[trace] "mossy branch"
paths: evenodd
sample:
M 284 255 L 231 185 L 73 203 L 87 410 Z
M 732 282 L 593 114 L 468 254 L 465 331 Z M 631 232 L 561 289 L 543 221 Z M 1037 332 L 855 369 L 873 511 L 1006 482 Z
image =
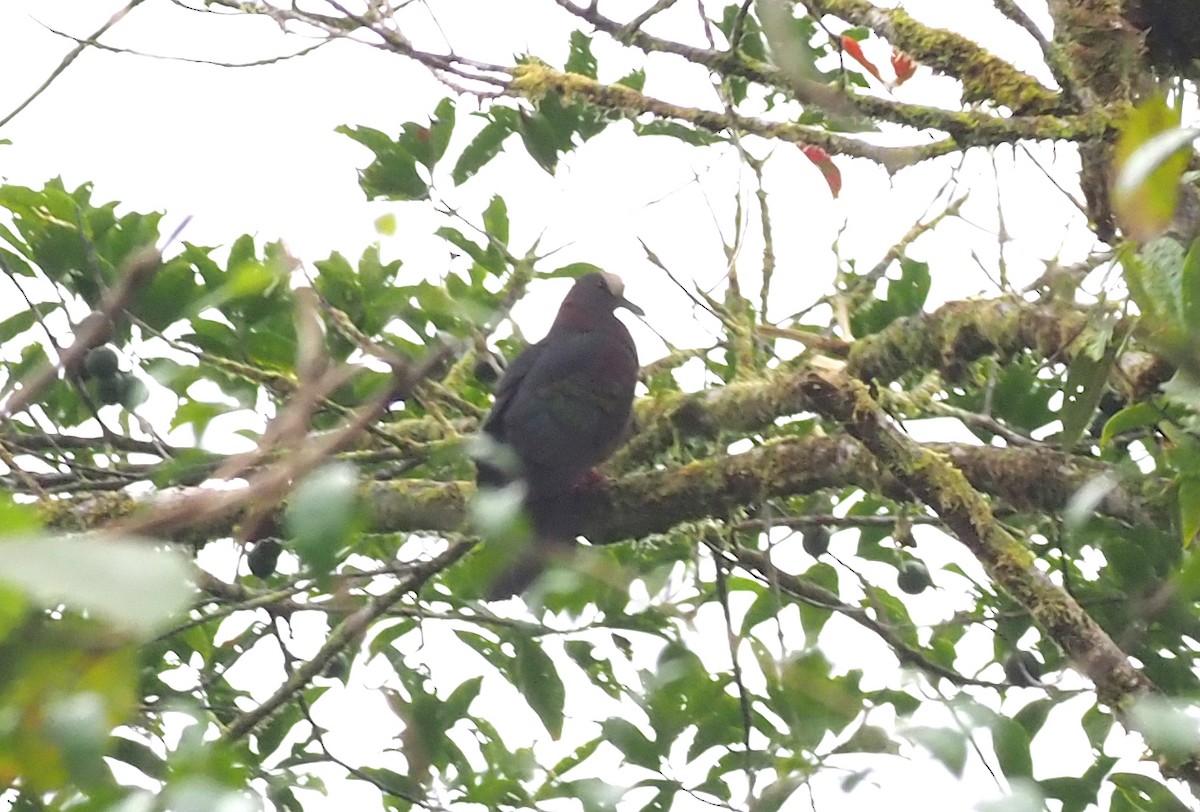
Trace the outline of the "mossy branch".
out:
M 803 388 L 816 411 L 840 424 L 872 453 L 884 470 L 893 476 L 916 498 L 935 511 L 947 528 L 977 559 L 994 582 L 1023 606 L 1095 687 L 1099 701 L 1115 710 L 1127 729 L 1138 729 L 1128 712 L 1139 699 L 1158 691 L 1153 684 L 1067 591 L 1057 585 L 1035 565 L 1034 554 L 997 520 L 988 501 L 949 458 L 903 435 L 893 425 L 862 382 L 839 373 L 813 371 L 808 374 Z M 1193 754 L 1182 762 L 1156 757 L 1166 774 L 1191 781 L 1200 780 L 1200 754 Z
M 819 146 L 829 153 L 863 158 L 881 164 L 890 172 L 959 150 L 954 140 L 945 139 L 917 146 L 887 147 L 870 144 L 816 127 L 735 115 L 679 105 L 649 96 L 623 85 L 602 83 L 582 75 L 559 71 L 540 63 L 526 63 L 513 69 L 513 79 L 509 84 L 510 94 L 537 100 L 548 93 L 557 93 L 567 101 L 582 100 L 598 108 L 632 117 L 648 114 L 658 118 L 680 121 L 714 133 L 734 131 L 775 141 Z M 1035 137 L 1028 135 L 1019 135 L 1014 138 Z
M 832 436 L 811 435 L 773 439 L 743 454 L 715 456 L 685 464 L 627 475 L 590 488 L 579 495 L 587 539 L 601 545 L 667 532 L 680 523 L 729 514 L 769 499 L 813 493 L 822 489 L 856 487 L 902 501 L 911 498 L 901 481 L 880 466 L 854 438 L 840 434 Z M 1099 476 L 1119 481 L 1111 466 L 1042 448 L 1011 448 L 945 443 L 926 445 L 928 451 L 952 461 L 976 489 L 992 495 L 1013 510 L 1032 514 L 1061 513 L 1075 492 Z M 470 482 L 400 479 L 364 484 L 364 501 L 370 505 L 370 533 L 453 532 L 465 529 L 467 507 L 476 489 Z M 55 500 L 43 502 L 43 519 L 57 529 L 79 531 L 98 528 L 133 516 L 147 506 L 120 493 L 86 500 Z M 1162 481 L 1148 480 L 1136 492 L 1115 486 L 1096 507 L 1097 514 L 1131 524 L 1169 525 L 1168 490 Z M 236 516 L 227 514 L 179 531 L 171 540 L 198 545 L 233 533 Z M 171 498 L 186 500 L 187 492 Z
M 1062 112 L 1063 100 L 1060 94 L 1043 86 L 1031 76 L 1020 71 L 966 37 L 947 30 L 932 28 L 916 20 L 901 9 L 882 8 L 864 0 L 813 0 L 807 4 L 813 11 L 838 17 L 852 24 L 867 27 L 916 60 L 938 72 L 956 78 L 962 83 L 964 101 L 972 104 L 990 102 L 1006 106 L 1019 115 L 1033 115 Z
M 1002 118 L 978 112 L 956 112 L 912 105 L 903 106 L 904 117 L 897 103 L 862 98 L 859 105 L 870 116 L 894 120 L 924 130 L 943 130 L 956 137 L 916 146 L 888 147 L 871 144 L 816 127 L 688 107 L 649 96 L 623 85 L 603 83 L 582 75 L 559 71 L 543 64 L 529 63 L 515 67 L 508 92 L 535 100 L 553 91 L 568 100 L 582 100 L 601 109 L 633 117 L 644 114 L 683 122 L 714 133 L 734 131 L 776 141 L 819 146 L 829 153 L 863 158 L 878 163 L 890 172 L 971 146 L 1010 143 L 1024 139 L 1047 140 L 1089 140 L 1105 134 L 1110 126 L 1109 117 L 1101 112 L 1078 116 L 1033 116 Z
M 964 96 L 968 101 L 987 100 L 1008 106 L 1020 114 L 1008 118 L 979 110 L 955 111 L 858 94 L 846 94 L 843 99 L 865 117 L 923 130 L 937 130 L 951 134 L 958 148 L 1012 142 L 1023 138 L 1057 140 L 1088 140 L 1109 132 L 1112 118 L 1099 110 L 1082 117 L 1070 116 L 1058 95 L 965 38 L 951 32 L 928 28 L 899 11 L 887 11 L 866 3 L 842 2 L 824 4 L 831 13 L 856 24 L 868 25 L 931 68 L 964 80 Z M 650 35 L 640 30 L 629 31 L 625 25 L 600 13 L 594 5 L 580 6 L 566 0 L 555 0 L 560 6 L 611 36 L 646 53 L 672 53 L 723 76 L 741 78 L 778 91 L 790 92 L 790 81 L 774 66 L 752 59 L 737 50 L 702 48 Z M 970 61 L 966 69 L 949 58 L 948 53 Z M 892 171 L 900 167 L 878 161 Z M 821 143 L 829 152 L 853 153 L 831 149 Z
M 1032 304 L 1017 298 L 952 301 L 932 312 L 898 319 L 880 332 L 860 339 L 850 347 L 847 373 L 866 381 L 890 382 L 913 370 L 935 370 L 951 381 L 960 378 L 969 364 L 988 355 L 1005 362 L 1028 350 L 1048 361 L 1068 362 L 1087 345 L 1087 331 L 1097 325 L 1097 314 L 1068 307 Z M 1151 393 L 1174 372 L 1167 363 L 1155 356 L 1135 348 L 1122 355 L 1110 384 L 1127 398 L 1135 399 Z

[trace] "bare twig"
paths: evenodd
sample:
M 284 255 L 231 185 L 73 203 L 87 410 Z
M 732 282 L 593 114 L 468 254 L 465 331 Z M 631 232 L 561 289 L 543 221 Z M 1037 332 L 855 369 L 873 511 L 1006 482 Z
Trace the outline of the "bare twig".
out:
M 383 414 L 391 403 L 409 396 L 415 386 L 443 361 L 453 346 L 444 344 L 437 348 L 416 368 L 396 368 L 393 385 L 350 415 L 340 428 L 307 441 L 293 454 L 254 477 L 246 488 L 228 491 L 201 490 L 184 497 L 166 502 L 147 513 L 125 519 L 111 528 L 114 532 L 139 535 L 169 535 L 185 527 L 202 526 L 259 501 L 278 502 L 296 478 L 312 470 L 331 455 L 343 448 Z M 225 465 L 225 474 L 231 477 L 262 455 L 253 452 L 249 457 L 236 458 Z M 337 376 L 338 371 L 326 374 Z
M 231 742 L 242 738 L 289 700 L 325 668 L 329 661 L 349 645 L 361 638 L 371 624 L 407 595 L 419 589 L 430 578 L 456 561 L 472 547 L 468 544 L 460 543 L 454 545 L 437 557 L 427 562 L 414 565 L 412 572 L 386 593 L 372 598 L 361 608 L 349 616 L 330 633 L 321 647 L 310 659 L 300 665 L 274 693 L 258 706 L 236 717 L 225 730 L 222 736 L 222 741 Z
M 956 685 L 972 685 L 995 688 L 1004 686 L 968 677 L 938 664 L 919 651 L 908 646 L 894 630 L 873 618 L 867 609 L 842 602 L 837 594 L 804 579 L 778 569 L 765 553 L 747 548 L 738 548 L 724 553 L 752 572 L 760 573 L 768 583 L 778 586 L 785 595 L 809 605 L 835 612 L 861 625 L 874 633 L 884 641 L 902 663 L 916 667 L 932 676 L 944 679 Z
M 78 58 L 89 45 L 109 30 L 135 8 L 146 0 L 131 0 L 126 6 L 117 12 L 96 31 L 70 51 L 59 64 L 35 91 L 6 116 L 0 119 L 0 128 L 9 123 L 50 87 L 53 82 Z

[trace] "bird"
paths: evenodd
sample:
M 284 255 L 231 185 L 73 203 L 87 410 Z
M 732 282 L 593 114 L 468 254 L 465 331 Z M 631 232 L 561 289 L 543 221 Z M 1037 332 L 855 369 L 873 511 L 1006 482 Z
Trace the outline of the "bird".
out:
M 494 404 L 483 423 L 484 446 L 494 451 L 476 457 L 477 483 L 480 489 L 502 488 L 519 480 L 525 486 L 522 504 L 532 529 L 532 538 L 490 582 L 487 598 L 495 600 L 519 594 L 532 584 L 550 562 L 572 550 L 580 521 L 573 494 L 597 466 L 609 458 L 626 438 L 632 423 L 632 408 L 639 367 L 636 348 L 629 330 L 614 314 L 619 307 L 643 317 L 645 311 L 625 298 L 623 281 L 614 273 L 598 271 L 581 275 L 565 297 L 546 336 L 520 353 L 504 372 L 497 387 Z

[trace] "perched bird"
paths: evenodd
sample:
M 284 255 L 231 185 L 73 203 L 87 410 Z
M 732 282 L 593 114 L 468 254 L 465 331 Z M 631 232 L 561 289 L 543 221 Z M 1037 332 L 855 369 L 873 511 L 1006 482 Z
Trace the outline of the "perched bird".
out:
M 578 512 L 574 507 L 574 492 L 594 467 L 610 457 L 628 433 L 639 364 L 632 336 L 614 312 L 619 306 L 641 316 L 644 311 L 624 298 L 624 284 L 616 274 L 595 271 L 579 278 L 566 296 L 546 337 L 522 352 L 506 370 L 498 386 L 493 407 L 482 427 L 488 439 L 511 450 L 509 466 L 495 453 L 477 461 L 477 482 L 481 488 L 498 488 L 520 479 L 525 485 L 524 507 L 533 529 L 534 540 L 492 582 L 488 597 L 498 599 L 524 591 L 549 563 L 547 559 L 571 549 L 578 531 Z

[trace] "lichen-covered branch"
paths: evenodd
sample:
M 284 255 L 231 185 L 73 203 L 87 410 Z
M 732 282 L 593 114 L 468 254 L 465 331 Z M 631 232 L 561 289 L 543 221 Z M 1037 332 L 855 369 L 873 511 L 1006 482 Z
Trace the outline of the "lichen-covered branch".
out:
M 735 514 L 737 510 L 771 499 L 812 493 L 823 489 L 857 487 L 901 501 L 911 498 L 901 481 L 878 465 L 857 441 L 846 435 L 812 435 L 772 440 L 742 454 L 722 455 L 666 468 L 635 473 L 591 487 L 581 494 L 580 505 L 585 514 L 585 534 L 592 543 L 605 544 L 666 532 L 680 523 Z M 977 491 L 990 494 L 1017 512 L 1060 514 L 1077 490 L 1098 477 L 1120 481 L 1109 465 L 1042 448 L 1004 448 L 959 444 L 930 444 L 927 450 L 953 461 Z M 451 532 L 465 529 L 467 506 L 475 491 L 472 483 L 400 479 L 365 484 L 363 497 L 370 506 L 370 531 L 378 533 Z M 43 503 L 46 523 L 63 530 L 91 530 L 131 516 L 141 507 L 135 500 L 118 494 L 76 502 L 57 500 Z M 1115 485 L 1096 507 L 1097 513 L 1131 524 L 1169 525 L 1166 487 L 1160 480 L 1142 482 L 1137 491 Z M 236 517 L 229 515 L 187 528 L 172 540 L 194 544 L 232 534 Z
M 876 145 L 816 127 L 688 107 L 651 97 L 623 85 L 602 83 L 578 74 L 560 72 L 543 64 L 531 63 L 514 67 L 510 92 L 535 99 L 549 92 L 557 92 L 567 99 L 582 99 L 602 109 L 632 115 L 651 114 L 658 118 L 678 120 L 715 133 L 735 131 L 771 140 L 819 146 L 827 152 L 872 160 L 893 172 L 910 165 L 976 145 L 1011 143 L 1022 139 L 1085 140 L 1101 137 L 1111 126 L 1108 117 L 1100 112 L 1077 116 L 1022 116 L 1003 118 L 976 112 L 954 112 L 910 105 L 900 109 L 895 103 L 863 98 L 858 102 L 864 113 L 893 120 L 921 129 L 945 130 L 955 137 L 917 146 L 889 147 Z
M 946 31 L 928 28 L 899 11 L 880 9 L 867 4 L 833 3 L 839 10 L 830 12 L 857 24 L 869 25 L 915 56 L 914 49 L 924 56 L 919 61 L 964 81 L 966 100 L 994 100 L 1022 113 L 1015 117 L 1004 117 L 980 110 L 955 111 L 853 93 L 846 94 L 843 101 L 867 117 L 924 130 L 937 130 L 950 133 L 960 148 L 984 144 L 1010 143 L 1021 138 L 1079 140 L 1102 136 L 1111 126 L 1110 116 L 1097 111 L 1080 119 L 1069 115 L 1056 94 L 962 36 Z M 790 83 L 775 66 L 752 59 L 739 51 L 702 48 L 629 30 L 619 22 L 601 14 L 594 4 L 583 7 L 566 0 L 556 0 L 558 4 L 602 31 L 645 52 L 672 53 L 724 76 L 746 79 L 766 87 L 787 91 Z M 955 57 L 970 58 L 968 69 L 950 57 L 951 51 Z
M 913 370 L 937 370 L 950 381 L 960 378 L 970 363 L 989 355 L 1005 361 L 1027 350 L 1048 361 L 1069 362 L 1086 344 L 1086 332 L 1097 325 L 1096 315 L 1079 310 L 1050 305 L 1033 305 L 1017 298 L 953 301 L 932 312 L 897 320 L 882 331 L 853 343 L 849 354 L 847 372 L 865 381 L 890 382 Z M 1152 392 L 1173 373 L 1169 366 L 1158 357 L 1133 349 L 1119 359 L 1111 384 L 1128 398 L 1142 397 Z
M 1036 565 L 1031 551 L 996 519 L 988 502 L 946 455 L 936 452 L 899 433 L 860 381 L 837 373 L 814 371 L 808 374 L 803 388 L 817 411 L 840 424 L 866 447 L 884 469 L 896 478 L 913 496 L 933 509 L 949 530 L 978 559 L 994 582 L 1023 606 L 1094 685 L 1099 701 L 1115 709 L 1129 728 L 1137 729 L 1125 712 L 1140 698 L 1157 691 L 1153 684 L 1067 591 L 1053 583 Z M 1166 773 L 1195 782 L 1200 776 L 1200 754 L 1194 754 L 1181 763 L 1163 767 Z
M 650 114 L 658 118 L 685 122 L 701 129 L 716 133 L 735 131 L 770 140 L 819 146 L 829 153 L 864 158 L 880 164 L 892 172 L 929 159 L 957 151 L 959 147 L 953 140 L 945 139 L 917 146 L 889 147 L 875 145 L 836 134 L 824 129 L 783 121 L 772 121 L 683 106 L 645 95 L 632 88 L 617 84 L 605 84 L 578 74 L 560 72 L 545 65 L 532 63 L 515 67 L 509 89 L 513 94 L 536 99 L 551 91 L 560 94 L 567 100 L 582 99 L 599 108 L 632 116 Z
M 1007 106 L 1019 115 L 1062 112 L 1062 97 L 1058 93 L 1043 86 L 1033 78 L 982 48 L 974 41 L 950 31 L 932 28 L 917 21 L 901 9 L 882 8 L 864 0 L 812 0 L 808 4 L 814 11 L 835 16 L 853 24 L 868 27 L 922 64 L 962 81 L 964 101 L 971 103 L 992 102 Z

